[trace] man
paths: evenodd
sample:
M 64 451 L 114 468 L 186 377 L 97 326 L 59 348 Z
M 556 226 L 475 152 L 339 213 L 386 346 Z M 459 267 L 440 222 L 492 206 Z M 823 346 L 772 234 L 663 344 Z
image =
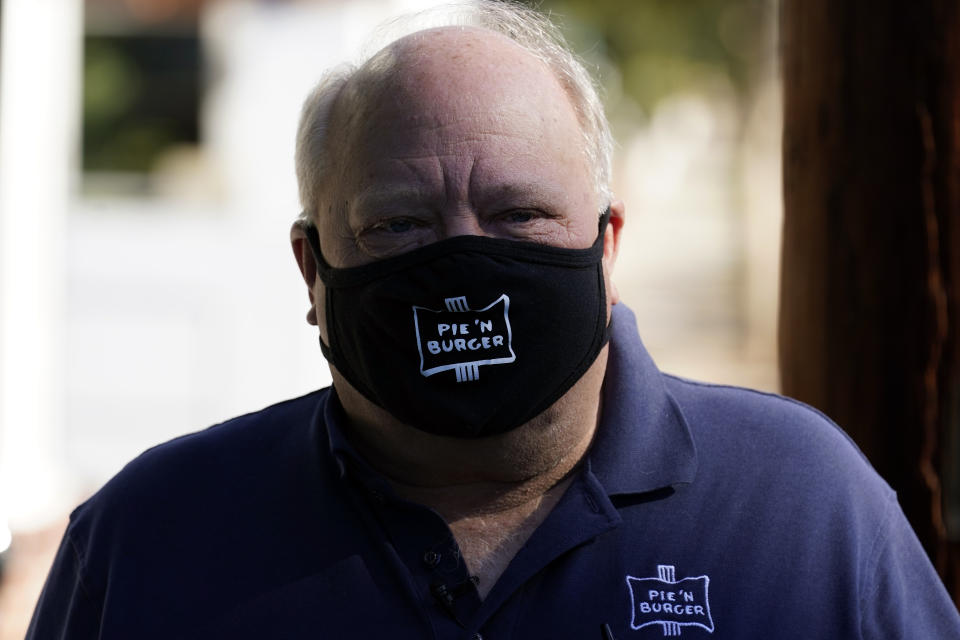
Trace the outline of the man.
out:
M 310 297 L 309 322 L 316 325 L 335 385 L 145 452 L 74 513 L 28 634 L 31 638 L 655 638 L 960 638 L 960 618 L 889 491 L 841 431 L 818 413 L 791 400 L 744 390 L 699 384 L 662 375 L 647 356 L 611 279 L 626 209 L 608 194 L 610 134 L 583 68 L 552 39 L 550 25 L 530 11 L 488 3 L 468 13 L 470 26 L 430 28 L 394 41 L 359 68 L 330 75 L 306 102 L 296 157 L 305 215 L 291 229 L 292 246 Z

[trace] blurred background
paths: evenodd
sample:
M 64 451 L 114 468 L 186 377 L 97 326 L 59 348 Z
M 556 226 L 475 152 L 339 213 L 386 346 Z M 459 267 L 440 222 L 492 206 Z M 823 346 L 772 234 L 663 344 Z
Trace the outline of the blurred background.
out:
M 0 639 L 21 637 L 70 510 L 146 447 L 329 383 L 314 331 L 304 320 L 309 304 L 289 247 L 288 227 L 299 212 L 293 166 L 294 135 L 301 102 L 325 68 L 356 54 L 384 17 L 435 4 L 426 0 L 0 0 L 0 576 Z M 781 113 L 774 0 L 560 0 L 537 3 L 565 26 L 568 38 L 601 79 L 617 142 L 614 190 L 628 205 L 624 244 L 615 275 L 624 300 L 636 311 L 645 342 L 662 369 L 690 377 L 777 390 L 776 323 L 781 214 L 780 162 Z

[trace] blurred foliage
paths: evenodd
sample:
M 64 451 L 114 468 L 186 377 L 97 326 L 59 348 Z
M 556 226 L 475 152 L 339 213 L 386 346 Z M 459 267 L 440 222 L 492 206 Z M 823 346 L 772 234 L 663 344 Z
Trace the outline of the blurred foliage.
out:
M 611 91 L 622 92 L 649 114 L 659 100 L 678 91 L 700 88 L 719 81 L 728 83 L 740 97 L 746 96 L 759 69 L 769 54 L 767 29 L 775 3 L 771 0 L 530 0 L 525 3 L 554 15 L 564 27 L 565 34 L 579 53 L 589 62 L 604 68 L 612 64 L 620 76 L 615 80 L 603 73 L 603 81 Z M 612 80 L 618 81 L 618 86 L 610 87 Z
M 148 172 L 163 153 L 173 146 L 184 143 L 197 143 L 198 137 L 200 63 L 199 44 L 195 36 L 89 35 L 84 40 L 83 90 L 83 167 L 85 171 Z

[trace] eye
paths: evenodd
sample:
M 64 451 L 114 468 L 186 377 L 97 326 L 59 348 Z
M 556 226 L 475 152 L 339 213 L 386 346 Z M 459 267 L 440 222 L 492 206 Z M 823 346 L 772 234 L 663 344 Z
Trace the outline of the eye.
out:
M 355 243 L 359 250 L 371 257 L 377 259 L 405 252 L 429 242 L 433 236 L 431 222 L 428 218 L 415 215 L 385 215 L 361 228 L 355 233 Z
M 533 211 L 525 210 L 515 210 L 507 213 L 505 218 L 508 222 L 520 224 L 530 222 L 534 217 Z
M 391 218 L 380 221 L 371 229 L 392 234 L 403 234 L 413 230 L 417 225 L 415 221 L 407 218 Z
M 414 227 L 410 220 L 402 219 L 395 219 L 387 222 L 387 229 L 394 233 L 402 233 L 410 230 Z

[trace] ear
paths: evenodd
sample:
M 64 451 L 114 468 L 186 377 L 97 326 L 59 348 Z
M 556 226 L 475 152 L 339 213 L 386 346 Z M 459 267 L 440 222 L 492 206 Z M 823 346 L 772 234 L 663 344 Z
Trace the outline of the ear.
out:
M 307 286 L 310 305 L 310 309 L 307 314 L 307 323 L 318 326 L 315 289 L 318 282 L 316 263 L 308 242 L 304 228 L 305 222 L 301 220 L 296 220 L 290 230 L 290 237 L 292 249 L 301 274 Z
M 605 231 L 604 244 L 604 253 L 603 262 L 606 279 L 608 299 L 611 305 L 618 303 L 620 299 L 618 290 L 612 280 L 612 274 L 618 254 L 620 245 L 621 232 L 625 221 L 625 206 L 622 200 L 614 200 L 610 205 L 610 218 Z

